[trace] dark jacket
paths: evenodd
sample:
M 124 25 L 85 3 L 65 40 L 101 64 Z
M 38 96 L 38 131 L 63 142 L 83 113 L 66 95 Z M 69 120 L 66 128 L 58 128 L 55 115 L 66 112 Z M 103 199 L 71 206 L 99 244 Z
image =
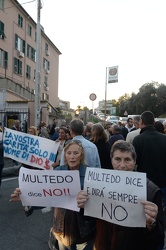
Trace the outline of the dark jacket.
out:
M 166 187 L 166 135 L 165 135 L 161 133 L 157 132 L 153 126 L 148 126 L 142 129 L 141 130 L 140 135 L 136 136 L 133 141 L 133 145 L 135 148 L 137 156 L 137 160 L 136 163 L 138 167 L 137 166 L 137 171 L 139 172 L 143 172 L 147 173 L 147 177 L 151 180 L 158 186 L 162 188 Z
M 94 143 L 96 146 L 98 150 L 100 160 L 101 164 L 101 168 L 107 169 L 111 169 L 111 163 L 110 152 L 111 148 L 109 143 L 108 141 L 100 140 L 98 142 Z
M 150 231 L 146 228 L 134 228 L 121 226 L 110 223 L 105 221 L 99 220 L 97 222 L 97 231 L 95 243 L 95 250 L 155 250 L 162 249 L 164 242 L 164 233 L 163 216 L 163 212 L 161 198 L 161 192 L 159 188 L 151 181 L 147 180 L 147 200 L 154 202 L 158 207 L 157 225 Z M 157 247 L 161 246 L 161 248 Z
M 110 137 L 109 141 L 110 145 L 111 148 L 112 146 L 116 141 L 121 140 L 125 140 L 122 134 L 116 133 L 118 134 L 114 134 Z
M 63 244 L 68 246 L 74 243 L 75 243 L 79 244 L 91 239 L 94 239 L 95 235 L 96 222 L 95 218 L 92 218 L 88 216 L 84 216 L 83 213 L 83 209 L 80 210 L 80 212 L 72 211 L 67 209 L 61 208 L 55 208 L 54 211 L 54 218 L 53 227 L 55 236 L 58 241 L 62 241 Z M 84 179 L 85 178 L 86 166 L 84 165 L 80 165 L 79 172 L 80 177 L 81 189 L 83 189 Z M 60 170 L 69 170 L 67 165 L 63 166 L 58 166 L 55 170 L 55 171 Z

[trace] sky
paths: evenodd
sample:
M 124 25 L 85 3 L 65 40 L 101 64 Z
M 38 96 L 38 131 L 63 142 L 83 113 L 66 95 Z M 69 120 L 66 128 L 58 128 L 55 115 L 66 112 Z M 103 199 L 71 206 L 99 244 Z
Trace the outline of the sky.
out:
M 140 87 L 145 83 L 155 81 L 166 84 L 166 37 L 165 33 L 166 27 L 166 17 L 165 13 L 166 5 L 166 0 L 41 0 L 42 5 L 40 22 L 43 27 L 46 34 L 55 45 L 61 52 L 59 63 L 59 88 L 58 95 L 60 99 L 70 102 L 70 107 L 75 109 L 79 105 L 83 107 L 94 108 L 98 107 L 98 102 L 105 99 L 105 90 L 107 100 L 116 99 L 125 94 L 138 93 Z M 37 1 L 25 0 L 19 0 L 23 7 L 30 15 L 37 23 Z M 106 84 L 106 68 L 119 65 L 118 79 L 118 83 Z M 89 99 L 90 93 L 95 93 L 97 97 L 93 102 Z

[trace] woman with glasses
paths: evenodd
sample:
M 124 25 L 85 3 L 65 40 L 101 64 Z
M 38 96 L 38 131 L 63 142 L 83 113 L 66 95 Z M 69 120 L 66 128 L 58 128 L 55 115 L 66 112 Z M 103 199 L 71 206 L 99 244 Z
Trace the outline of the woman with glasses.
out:
M 93 250 L 94 241 L 95 235 L 95 219 L 84 215 L 82 209 L 78 212 L 62 208 L 54 208 L 54 214 L 53 227 L 51 233 L 54 238 L 54 245 L 50 243 L 49 245 L 50 249 L 69 250 Z M 84 151 L 81 142 L 72 140 L 67 143 L 64 149 L 64 159 L 65 165 L 56 167 L 56 170 L 71 170 L 69 171 L 75 170 L 79 170 L 81 189 L 83 189 L 83 184 L 87 165 L 86 167 L 84 160 Z M 11 201 L 16 201 L 20 200 L 20 190 L 17 188 L 11 196 Z M 56 239 L 58 244 L 57 243 L 55 247 Z

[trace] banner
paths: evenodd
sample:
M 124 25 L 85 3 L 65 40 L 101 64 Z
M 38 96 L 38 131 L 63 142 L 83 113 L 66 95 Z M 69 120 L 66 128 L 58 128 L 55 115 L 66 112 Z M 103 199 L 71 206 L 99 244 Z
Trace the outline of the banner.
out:
M 111 170 L 92 168 L 87 168 L 86 173 L 84 185 L 84 189 L 87 193 L 89 197 L 88 201 L 85 204 L 84 211 L 84 215 L 95 217 L 112 223 L 124 226 L 133 227 L 146 227 L 146 222 L 144 210 L 143 206 L 140 202 L 140 200 L 146 200 L 146 193 L 147 195 L 146 186 L 146 174 L 144 173 L 133 172 L 125 171 Z
M 52 169 L 51 165 L 53 164 L 55 159 L 60 142 L 55 142 L 51 140 L 37 136 L 32 135 L 13 130 L 6 128 L 5 127 L 4 134 L 3 142 L 4 148 L 4 157 L 8 157 L 19 162 L 32 166 L 43 169 L 48 169 L 46 170 Z
M 107 83 L 113 83 L 118 82 L 118 66 L 113 66 L 115 67 L 108 67 L 107 70 Z
M 81 210 L 77 206 L 76 198 L 79 191 L 81 190 L 80 185 L 80 179 L 78 170 L 72 170 L 67 171 L 61 170 L 32 170 L 21 167 L 19 174 L 19 187 L 21 191 L 21 195 L 20 196 L 23 206 L 31 206 L 54 207 L 59 207 L 77 211 Z

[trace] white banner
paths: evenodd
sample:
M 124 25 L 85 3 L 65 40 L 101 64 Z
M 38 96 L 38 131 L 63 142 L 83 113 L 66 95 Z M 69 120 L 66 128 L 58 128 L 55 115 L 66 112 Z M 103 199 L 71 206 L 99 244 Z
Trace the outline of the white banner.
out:
M 107 68 L 107 83 L 113 83 L 118 82 L 118 66 L 115 66 Z
M 4 148 L 4 156 L 25 164 L 28 165 L 43 169 L 48 169 L 46 170 L 52 169 L 51 165 L 52 165 L 55 159 L 60 142 L 55 142 L 51 140 L 37 136 L 35 136 L 17 131 L 6 128 L 5 127 L 4 134 L 3 142 Z
M 20 196 L 23 206 L 27 206 L 58 207 L 64 208 L 76 211 L 79 211 L 77 204 L 76 198 L 79 191 L 81 190 L 80 185 L 80 179 L 78 170 L 61 171 L 57 170 L 32 170 L 21 167 L 19 174 L 19 187 L 21 191 L 21 195 Z
M 84 210 L 84 214 L 90 216 L 102 219 L 119 225 L 131 227 L 146 227 L 146 221 L 143 206 L 140 202 L 140 200 L 146 200 L 147 193 L 146 188 L 146 174 L 144 173 L 132 172 L 126 171 L 110 170 L 94 168 L 87 168 L 86 173 L 84 186 L 84 190 L 87 191 L 89 198 L 85 205 Z

